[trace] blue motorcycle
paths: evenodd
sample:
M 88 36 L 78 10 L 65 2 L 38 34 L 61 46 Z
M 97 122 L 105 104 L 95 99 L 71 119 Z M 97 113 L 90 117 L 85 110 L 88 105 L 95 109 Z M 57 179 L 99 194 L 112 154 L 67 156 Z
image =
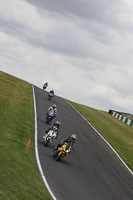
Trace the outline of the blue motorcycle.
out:
M 46 115 L 46 122 L 47 124 L 52 121 L 52 120 L 55 116 L 54 110 L 50 110 Z

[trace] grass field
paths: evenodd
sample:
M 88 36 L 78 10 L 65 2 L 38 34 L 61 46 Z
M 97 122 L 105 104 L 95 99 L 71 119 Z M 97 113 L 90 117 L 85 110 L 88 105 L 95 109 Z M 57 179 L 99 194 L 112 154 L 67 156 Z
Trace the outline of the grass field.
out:
M 113 147 L 118 153 L 129 167 L 132 171 L 133 169 L 133 128 L 130 126 L 122 122 L 115 118 L 107 112 L 99 110 L 94 109 L 86 106 L 69 101 L 67 102 L 71 103 L 89 122 L 90 122 Z
M 34 118 L 33 107 L 32 86 L 28 83 L 7 74 L 0 71 L 0 85 L 1 87 L 0 98 L 0 150 L 1 148 L 0 155 L 0 199 L 3 200 L 50 200 L 52 199 L 45 187 L 38 172 L 34 154 L 33 140 L 34 136 Z M 29 139 L 31 139 L 30 148 L 26 148 L 26 144 L 28 143 Z
M 52 200 L 52 199 L 45 187 L 39 175 L 35 159 L 34 150 L 34 144 L 33 140 L 34 136 L 34 116 L 33 105 L 32 88 L 31 84 L 5 73 L 0 71 L 0 84 L 1 88 L 0 97 L 0 150 L 1 148 L 0 159 L 1 162 L 0 167 L 0 199 L 3 200 Z M 90 123 L 103 135 L 116 150 L 131 169 L 133 169 L 133 128 L 127 125 L 116 119 L 106 112 L 98 110 L 69 101 Z M 25 147 L 31 138 L 30 148 Z

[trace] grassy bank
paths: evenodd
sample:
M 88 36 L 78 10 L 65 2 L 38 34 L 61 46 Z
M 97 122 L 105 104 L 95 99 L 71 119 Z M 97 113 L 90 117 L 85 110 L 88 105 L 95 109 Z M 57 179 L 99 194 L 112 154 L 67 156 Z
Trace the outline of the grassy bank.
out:
M 34 136 L 34 118 L 33 107 L 32 86 L 28 83 L 7 74 L 0 71 L 0 84 L 1 88 L 0 97 L 0 147 L 1 150 L 0 155 L 0 163 L 1 161 L 0 170 L 0 199 L 5 200 L 50 200 L 52 199 L 47 191 L 44 186 L 38 172 L 34 154 L 33 140 Z M 30 148 L 26 148 L 26 144 L 28 143 L 29 139 L 31 139 Z
M 30 84 L 17 78 L 7 74 L 0 71 L 0 84 L 1 88 L 0 97 L 0 150 L 1 148 L 0 157 L 0 180 L 0 199 L 5 200 L 52 200 L 43 183 L 38 172 L 34 154 L 33 137 L 34 139 L 34 120 L 33 105 L 32 88 Z M 106 112 L 87 107 L 79 104 L 68 101 L 87 119 L 92 123 L 92 124 L 109 142 L 116 150 L 125 161 L 130 168 L 133 169 L 133 157 L 132 159 L 133 151 L 133 128 L 122 122 L 116 119 Z M 26 144 L 28 143 L 29 139 L 31 139 L 30 148 L 26 148 Z
M 120 121 L 112 116 L 107 112 L 98 110 L 79 104 L 69 101 L 67 102 L 71 103 L 90 123 L 104 136 L 104 137 L 113 147 L 118 153 L 129 167 L 132 171 L 133 169 L 133 128 L 130 126 Z

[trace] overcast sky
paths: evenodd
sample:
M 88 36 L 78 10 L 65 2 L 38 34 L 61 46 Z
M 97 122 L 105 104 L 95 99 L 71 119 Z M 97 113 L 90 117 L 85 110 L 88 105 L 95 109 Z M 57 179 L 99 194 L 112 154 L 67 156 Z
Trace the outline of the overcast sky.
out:
M 47 91 L 54 89 L 56 95 L 63 97 L 78 103 L 83 104 L 101 110 L 107 111 L 110 109 L 126 112 L 133 114 L 133 0 L 127 0 L 53 0 L 0 0 L 0 69 L 5 72 L 27 81 L 41 88 L 45 82 L 49 83 Z

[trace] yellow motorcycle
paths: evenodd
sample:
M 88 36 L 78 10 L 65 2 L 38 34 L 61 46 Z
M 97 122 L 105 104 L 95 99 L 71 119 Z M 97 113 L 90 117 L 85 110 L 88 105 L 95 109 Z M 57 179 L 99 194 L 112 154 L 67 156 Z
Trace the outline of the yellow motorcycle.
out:
M 58 161 L 62 158 L 64 157 L 71 152 L 71 147 L 69 143 L 65 142 L 61 147 L 57 147 L 56 151 L 55 149 L 54 152 L 54 156 L 56 160 L 57 161 Z

